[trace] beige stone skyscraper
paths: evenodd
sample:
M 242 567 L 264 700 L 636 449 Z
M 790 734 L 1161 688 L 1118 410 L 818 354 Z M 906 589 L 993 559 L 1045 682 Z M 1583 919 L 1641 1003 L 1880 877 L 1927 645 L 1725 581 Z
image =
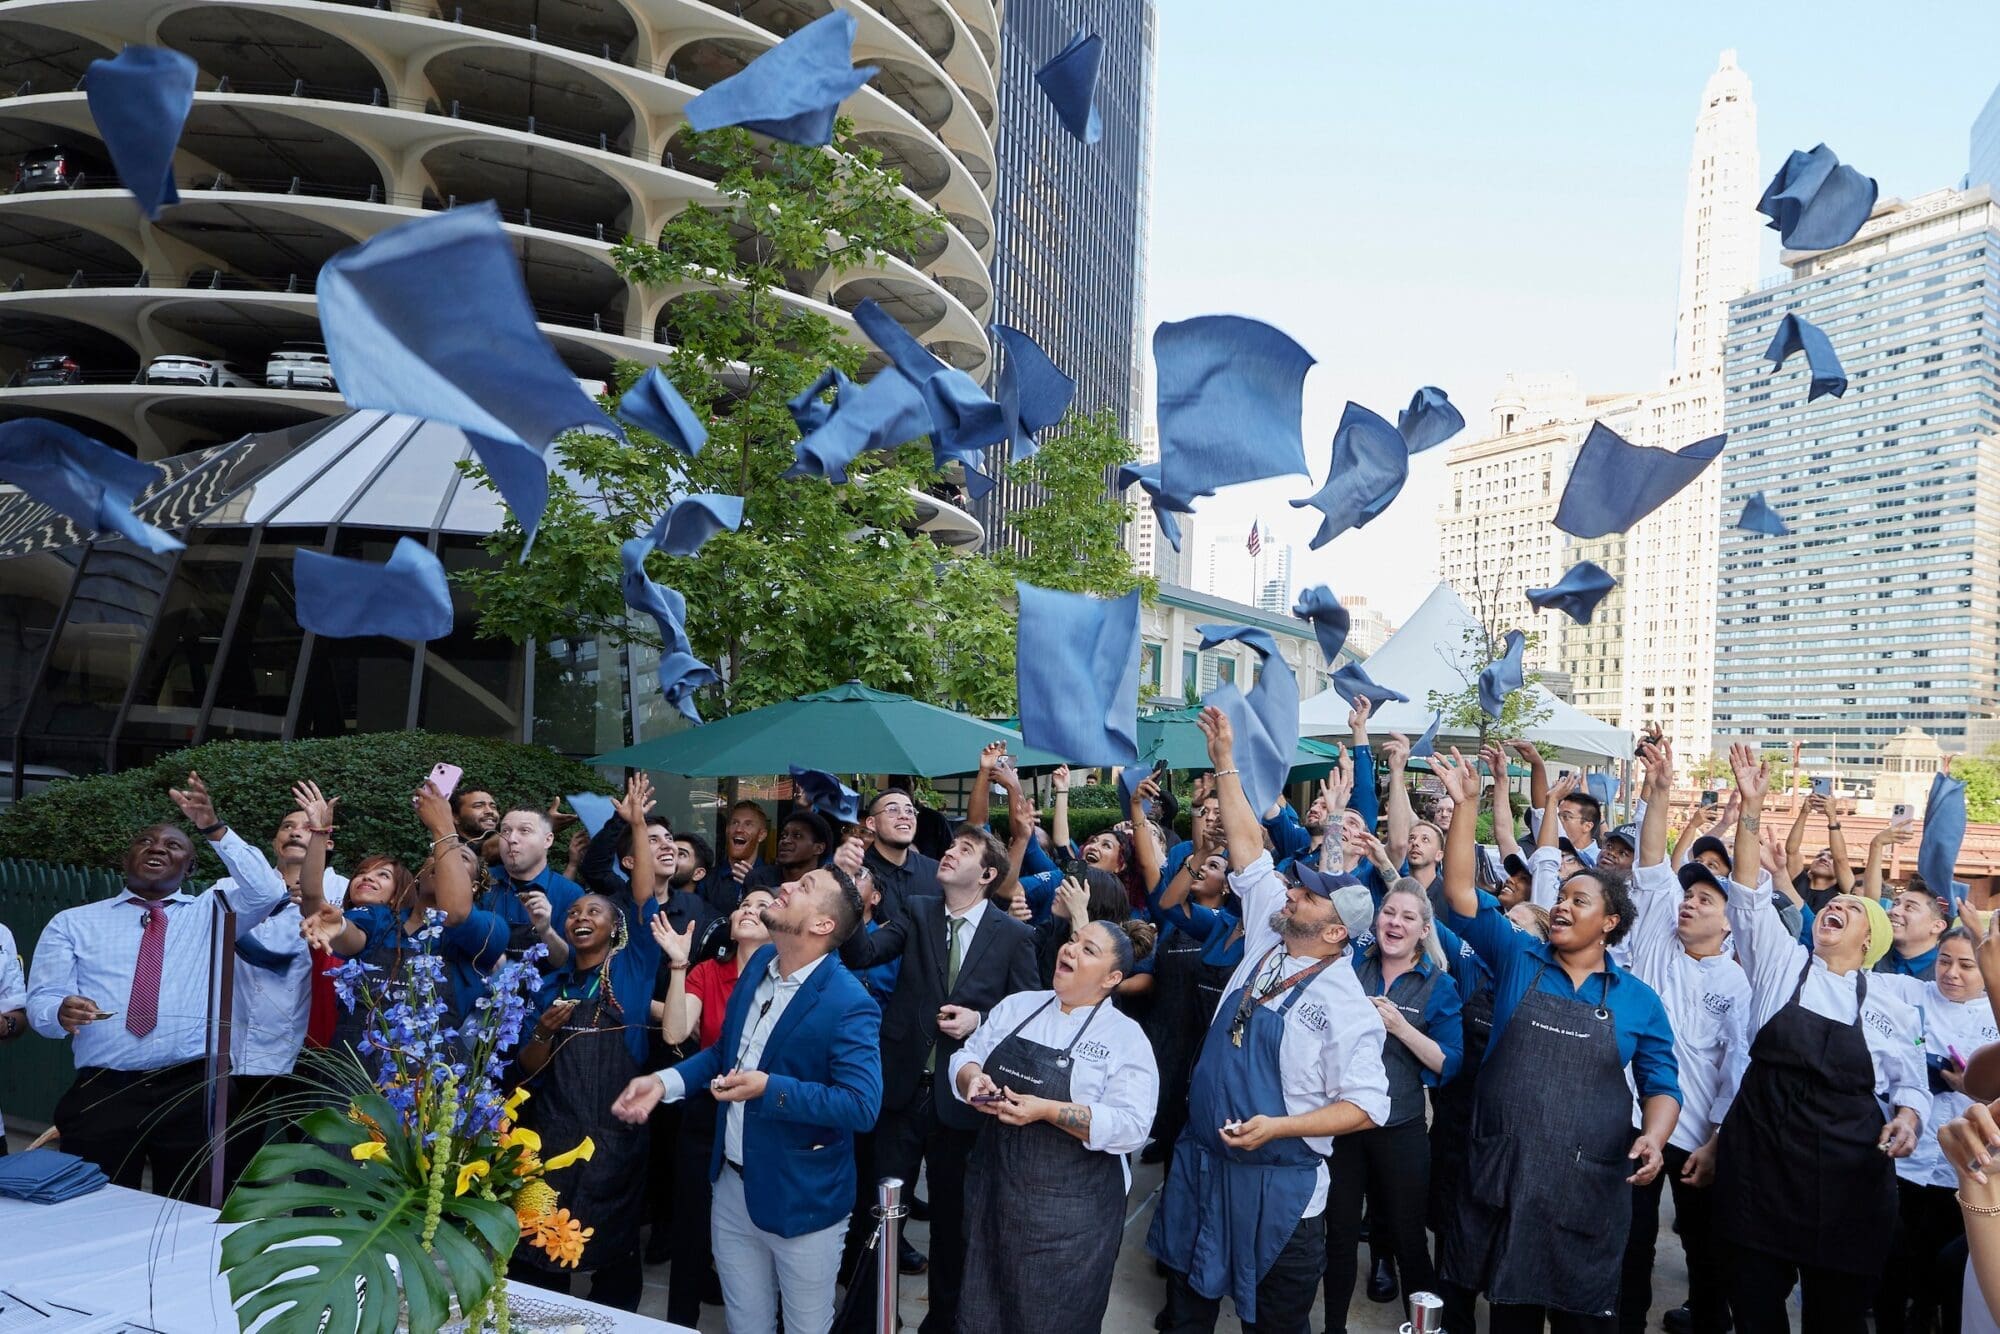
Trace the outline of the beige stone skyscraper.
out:
M 1724 430 L 1723 362 L 1729 300 L 1751 289 L 1756 281 L 1759 229 L 1755 205 L 1761 186 L 1750 78 L 1735 64 L 1735 52 L 1724 51 L 1704 90 L 1696 124 L 1685 201 L 1674 366 L 1661 390 L 1644 396 L 1635 417 L 1634 444 L 1674 450 Z M 1619 722 L 1635 730 L 1656 721 L 1673 740 L 1680 756 L 1705 758 L 1712 746 L 1717 560 L 1721 522 L 1721 466 L 1712 466 L 1680 494 L 1626 534 L 1623 575 L 1623 690 Z

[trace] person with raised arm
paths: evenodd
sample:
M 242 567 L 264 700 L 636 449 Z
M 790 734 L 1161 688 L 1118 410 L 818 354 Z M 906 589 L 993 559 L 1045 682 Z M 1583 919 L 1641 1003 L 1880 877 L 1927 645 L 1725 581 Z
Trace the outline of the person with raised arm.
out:
M 1203 1334 L 1214 1329 L 1223 1296 L 1232 1299 L 1245 1330 L 1291 1333 L 1304 1327 L 1326 1264 L 1327 1157 L 1338 1137 L 1384 1123 L 1391 1107 L 1382 1053 L 1386 1035 L 1381 1017 L 1364 996 L 1349 961 L 1349 913 L 1367 920 L 1368 895 L 1355 883 L 1336 890 L 1326 877 L 1292 885 L 1280 878 L 1264 845 L 1264 831 L 1242 788 L 1228 715 L 1210 706 L 1199 717 L 1214 769 L 1232 888 L 1242 900 L 1246 953 L 1210 1026 L 1193 1074 L 1188 1114 L 1147 1240 L 1148 1251 L 1169 1269 L 1165 1334 Z
M 1854 892 L 1854 877 L 1839 816 L 1820 795 L 1810 796 L 1792 823 L 1785 842 L 1785 878 L 1802 897 L 1806 906 L 1815 912 L 1835 895 Z M 1808 864 L 1802 852 L 1809 819 L 1815 814 L 1825 817 L 1829 843 Z
M 1658 993 L 1608 956 L 1633 925 L 1635 914 L 1628 882 L 1616 873 L 1585 866 L 1560 884 L 1546 942 L 1514 927 L 1493 897 L 1475 889 L 1476 832 L 1470 820 L 1457 823 L 1447 841 L 1444 876 L 1451 925 L 1493 973 L 1494 1019 L 1490 1045 L 1476 1086 L 1465 1189 L 1443 1239 L 1441 1273 L 1452 1283 L 1487 1297 L 1493 1334 L 1529 1331 L 1609 1331 L 1615 1327 L 1621 1265 L 1631 1221 L 1631 1187 L 1649 1184 L 1661 1170 L 1681 1098 L 1670 1026 Z M 1480 777 L 1456 749 L 1432 762 L 1446 788 L 1461 805 L 1477 799 Z M 1630 1121 L 1634 1087 L 1642 1105 L 1642 1126 L 1635 1138 Z
M 1804 1327 L 1816 1331 L 1863 1331 L 1898 1213 L 1894 1161 L 1914 1152 L 1930 1104 L 1920 1016 L 1866 972 L 1890 947 L 1892 928 L 1880 904 L 1853 894 L 1835 895 L 1814 917 L 1810 950 L 1786 928 L 1768 891 L 1730 881 L 1729 916 L 1736 953 L 1751 982 L 1753 1000 L 1751 1061 L 1719 1133 L 1715 1193 L 1717 1236 L 1730 1253 L 1730 1307 L 1739 1334 L 1779 1334 L 1790 1329 L 1788 1298 L 1794 1286 L 1802 1291 Z M 1769 777 L 1754 751 L 1738 743 L 1729 751 L 1741 804 L 1733 862 L 1747 876 L 1760 862 L 1760 837 Z
M 1864 860 L 1863 883 L 1860 893 L 1865 897 L 1879 899 L 1883 897 L 1885 866 L 1890 845 L 1905 845 L 1917 835 L 1912 816 L 1906 813 L 1894 818 L 1871 838 Z
M 1632 1229 L 1625 1253 L 1619 1317 L 1622 1334 L 1643 1334 L 1650 1310 L 1661 1193 L 1672 1187 L 1676 1230 L 1687 1258 L 1688 1290 L 1684 1308 L 1693 1334 L 1723 1334 L 1729 1324 L 1723 1258 L 1713 1240 L 1713 1183 L 1718 1129 L 1749 1060 L 1750 981 L 1728 950 L 1727 888 L 1702 861 L 1690 861 L 1676 874 L 1667 861 L 1666 838 L 1674 769 L 1671 741 L 1642 744 L 1644 814 L 1631 879 L 1636 918 L 1626 942 L 1631 971 L 1659 993 L 1672 1026 L 1683 1105 L 1664 1151 L 1665 1168 L 1651 1183 L 1634 1188 Z

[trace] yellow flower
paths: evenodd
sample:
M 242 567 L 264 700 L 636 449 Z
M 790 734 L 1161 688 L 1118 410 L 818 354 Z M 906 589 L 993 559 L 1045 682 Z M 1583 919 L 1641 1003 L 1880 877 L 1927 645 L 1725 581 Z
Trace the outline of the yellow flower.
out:
M 530 1243 L 542 1249 L 557 1264 L 575 1268 L 579 1264 L 584 1247 L 594 1234 L 594 1228 L 584 1227 L 570 1216 L 568 1209 L 559 1209 L 539 1225 Z
M 503 1149 L 520 1146 L 531 1152 L 539 1153 L 543 1143 L 536 1131 L 523 1127 L 514 1127 L 501 1136 L 500 1144 Z
M 474 1179 L 486 1177 L 490 1170 L 490 1163 L 481 1160 L 464 1163 L 460 1168 L 457 1177 L 455 1196 L 463 1196 L 469 1190 Z
M 558 1199 L 558 1193 L 544 1182 L 534 1181 L 522 1187 L 514 1198 L 518 1222 L 525 1237 L 535 1231 L 541 1220 L 554 1210 Z
M 507 1121 L 511 1122 L 517 1118 L 520 1106 L 530 1097 L 530 1090 L 524 1087 L 518 1089 L 506 1102 L 503 1106 L 503 1116 Z
M 579 1161 L 590 1161 L 594 1155 L 594 1141 L 587 1135 L 576 1147 L 569 1151 L 545 1160 L 543 1167 L 544 1172 L 552 1172 L 564 1169 Z
M 356 1161 L 378 1161 L 387 1155 L 387 1144 L 379 1140 L 370 1140 L 350 1147 L 351 1158 Z

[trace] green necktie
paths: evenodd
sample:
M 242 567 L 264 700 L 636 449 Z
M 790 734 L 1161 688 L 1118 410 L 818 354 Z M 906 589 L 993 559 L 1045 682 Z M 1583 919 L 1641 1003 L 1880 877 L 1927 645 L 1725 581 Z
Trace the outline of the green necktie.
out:
M 948 931 L 947 988 L 947 997 L 955 984 L 961 964 L 960 929 L 963 923 L 963 918 L 947 914 Z M 935 1039 L 927 1055 L 925 1066 L 926 1074 L 934 1073 L 937 1055 L 937 1045 Z

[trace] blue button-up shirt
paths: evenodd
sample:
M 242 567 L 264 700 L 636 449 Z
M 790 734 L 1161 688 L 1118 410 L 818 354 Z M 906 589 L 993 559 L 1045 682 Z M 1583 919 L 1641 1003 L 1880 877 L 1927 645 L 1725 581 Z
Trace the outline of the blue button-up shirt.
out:
M 659 913 L 659 902 L 649 899 L 641 910 L 635 906 L 629 893 L 610 897 L 625 919 L 627 943 L 606 960 L 613 999 L 622 1018 L 622 1036 L 635 1063 L 643 1067 L 649 1055 L 647 1034 L 655 981 L 661 965 L 661 951 L 650 930 L 650 919 Z M 599 987 L 598 969 L 578 970 L 573 954 L 569 962 L 550 973 L 544 980 L 534 1003 L 537 1017 L 557 1000 L 593 998 Z
M 539 890 L 550 902 L 553 923 L 559 932 L 570 907 L 585 891 L 546 864 L 543 871 L 531 880 L 516 881 L 505 875 L 504 868 L 496 868 L 496 882 L 476 898 L 475 906 L 500 918 L 510 930 L 510 950 L 524 950 L 532 944 L 532 918 L 522 901 L 522 895 Z
M 488 993 L 488 973 L 500 963 L 507 949 L 508 928 L 497 914 L 474 908 L 463 923 L 444 927 L 435 941 L 404 933 L 409 911 L 379 904 L 348 908 L 345 917 L 363 931 L 367 938 L 362 954 L 380 949 L 416 952 L 434 947 L 444 961 L 454 1022 L 471 1013 L 477 1001 Z

